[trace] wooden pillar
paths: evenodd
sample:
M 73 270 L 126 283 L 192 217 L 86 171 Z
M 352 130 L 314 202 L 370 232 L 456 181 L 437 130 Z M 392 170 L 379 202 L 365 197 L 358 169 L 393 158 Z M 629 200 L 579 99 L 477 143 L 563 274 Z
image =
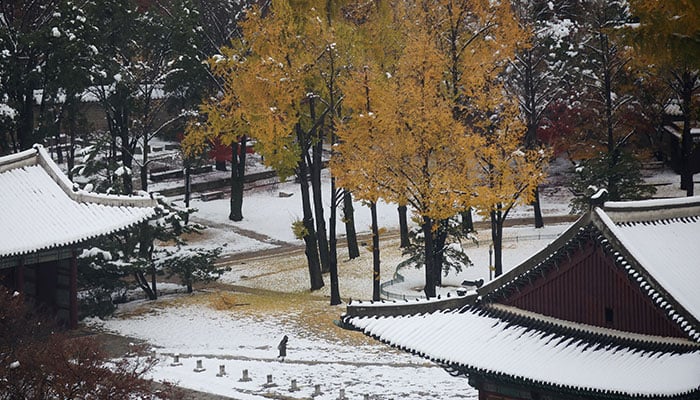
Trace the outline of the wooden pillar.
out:
M 69 291 L 70 306 L 69 313 L 70 314 L 69 321 L 69 327 L 72 329 L 76 328 L 78 324 L 78 312 L 77 289 L 77 252 L 75 248 L 72 251 L 70 264 Z
M 25 262 L 24 257 L 20 257 L 18 266 L 14 267 L 14 288 L 17 292 L 24 293 L 24 286 L 25 282 L 24 273 L 24 264 Z

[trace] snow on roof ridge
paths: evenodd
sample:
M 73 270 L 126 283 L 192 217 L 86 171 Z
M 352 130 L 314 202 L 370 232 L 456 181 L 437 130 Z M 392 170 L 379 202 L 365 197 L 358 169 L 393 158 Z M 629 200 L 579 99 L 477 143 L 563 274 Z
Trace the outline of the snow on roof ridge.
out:
M 448 292 L 445 296 L 437 295 L 436 297 L 428 298 L 418 298 L 418 297 L 411 299 L 406 298 L 404 299 L 391 299 L 369 300 L 350 299 L 348 305 L 378 306 L 389 305 L 402 305 L 420 303 L 424 303 L 441 302 L 447 300 L 466 296 L 466 294 L 455 294 L 454 297 Z
M 110 206 L 152 207 L 158 206 L 157 200 L 149 197 L 106 194 L 93 193 L 75 188 L 73 184 L 68 178 L 60 169 L 43 146 L 36 143 L 33 147 L 38 155 L 37 160 L 37 164 L 44 168 L 52 178 L 72 200 L 82 203 L 95 203 Z
M 696 216 L 700 216 L 700 196 L 694 196 L 692 197 L 686 197 L 659 199 L 640 200 L 636 201 L 605 202 L 603 206 L 603 210 L 614 222 L 648 221 L 651 220 L 658 220 Z
M 349 317 L 364 316 L 388 316 L 411 315 L 427 314 L 440 311 L 460 309 L 466 306 L 474 304 L 476 300 L 476 293 L 468 293 L 442 296 L 429 299 L 416 299 L 400 301 L 396 300 L 384 301 L 386 300 L 374 301 L 352 301 L 347 305 L 345 314 Z
M 586 230 L 590 225 L 590 213 L 587 213 L 582 216 L 564 232 L 553 241 L 529 258 L 525 260 L 509 271 L 495 278 L 481 287 L 477 291 L 482 298 L 486 298 L 491 297 L 496 294 L 500 294 L 503 290 L 549 262 L 554 258 L 556 263 L 556 256 L 559 251 L 566 248 L 574 240 L 576 240 L 581 232 Z
M 527 281 L 530 275 L 539 273 L 544 274 L 553 264 L 556 268 L 558 258 L 587 230 L 594 229 L 600 233 L 596 239 L 608 250 L 618 266 L 628 273 L 632 282 L 638 286 L 691 340 L 700 342 L 700 324 L 697 309 L 686 297 L 676 298 L 672 293 L 677 291 L 665 287 L 664 284 L 673 285 L 674 280 L 669 280 L 668 273 L 661 277 L 657 276 L 644 252 L 636 248 L 634 243 L 605 209 L 596 208 L 581 218 L 558 238 L 543 249 L 511 270 L 478 289 L 482 301 L 489 302 L 498 301 L 499 296 L 507 296 L 510 290 L 521 282 Z M 654 208 L 653 215 L 646 211 L 642 211 L 647 221 L 659 217 L 659 211 L 655 207 L 669 203 L 678 205 L 675 211 L 664 216 L 666 220 L 684 224 L 698 220 L 677 216 L 679 209 L 685 214 L 695 214 L 695 204 L 700 198 L 683 198 L 677 200 L 653 203 Z M 646 206 L 635 201 L 632 205 L 638 209 Z M 624 202 L 613 206 L 627 207 L 630 202 Z M 634 269 L 644 269 L 643 276 Z M 623 214 L 632 212 L 623 210 Z
M 13 169 L 36 164 L 37 152 L 35 148 L 30 149 L 0 157 L 0 173 Z
M 628 201 L 609 201 L 604 203 L 604 208 L 607 212 L 608 209 L 631 208 L 645 208 L 675 205 L 684 205 L 696 203 L 700 203 L 700 196 L 692 196 L 689 197 L 664 198 Z
M 497 303 L 491 303 L 484 306 L 485 309 L 523 317 L 530 320 L 538 321 L 550 326 L 557 327 L 597 336 L 619 339 L 626 341 L 650 344 L 655 345 L 669 345 L 687 347 L 696 349 L 700 347 L 700 343 L 692 341 L 686 338 L 670 337 L 643 334 L 639 333 L 623 331 L 565 320 L 545 315 L 503 304 Z

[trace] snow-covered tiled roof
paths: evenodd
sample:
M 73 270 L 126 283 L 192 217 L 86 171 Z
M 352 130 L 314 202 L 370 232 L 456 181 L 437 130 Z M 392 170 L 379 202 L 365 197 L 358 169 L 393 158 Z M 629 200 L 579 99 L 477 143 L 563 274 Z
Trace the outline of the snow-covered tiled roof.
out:
M 665 106 L 664 110 L 667 115 L 674 116 L 682 116 L 683 114 L 681 106 L 678 101 L 674 100 L 672 101 L 671 101 Z
M 698 243 L 700 236 L 700 197 L 681 198 L 623 202 L 606 202 L 603 209 L 597 208 L 592 212 L 585 215 L 551 244 L 515 268 L 479 289 L 480 296 L 491 297 L 507 292 L 511 286 L 527 281 L 529 274 L 543 273 L 542 269 L 557 263 L 557 258 L 566 255 L 568 247 L 575 246 L 580 237 L 596 236 L 615 260 L 616 264 L 625 269 L 635 283 L 692 339 L 700 342 L 700 298 L 696 284 L 700 281 L 700 247 Z
M 483 309 L 473 307 L 458 311 L 446 311 L 420 315 L 372 317 L 345 317 L 344 323 L 384 342 L 434 361 L 449 370 L 460 373 L 478 373 L 500 377 L 504 376 L 523 380 L 536 385 L 549 385 L 572 391 L 590 391 L 597 394 L 668 397 L 700 394 L 700 349 L 693 347 L 680 351 L 641 350 L 637 348 L 576 338 L 551 332 L 518 325 L 491 315 Z
M 44 148 L 39 145 L 32 149 L 0 158 L 0 258 L 21 255 L 52 248 L 60 247 L 84 241 L 88 239 L 118 231 L 147 219 L 156 213 L 157 201 L 148 197 L 138 197 L 95 194 L 75 189 L 73 185 L 52 160 Z

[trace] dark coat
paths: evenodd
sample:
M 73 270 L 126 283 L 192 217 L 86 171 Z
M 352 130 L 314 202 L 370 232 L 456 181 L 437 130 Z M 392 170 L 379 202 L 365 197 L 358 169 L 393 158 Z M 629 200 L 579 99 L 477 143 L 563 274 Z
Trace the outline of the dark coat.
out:
M 278 357 L 286 357 L 286 351 L 288 339 L 289 338 L 285 335 L 281 341 L 280 342 L 278 346 L 279 353 Z

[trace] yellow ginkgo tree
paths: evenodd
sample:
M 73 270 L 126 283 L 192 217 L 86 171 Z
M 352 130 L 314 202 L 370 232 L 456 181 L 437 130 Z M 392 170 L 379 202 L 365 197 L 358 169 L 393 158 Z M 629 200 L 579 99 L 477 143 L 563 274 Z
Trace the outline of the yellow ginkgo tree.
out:
M 528 148 L 524 142 L 525 126 L 518 117 L 518 107 L 516 100 L 501 94 L 505 91 L 500 85 L 496 85 L 487 99 L 491 99 L 481 103 L 478 122 L 474 124 L 475 134 L 482 138 L 482 147 L 475 153 L 478 166 L 478 178 L 473 199 L 473 204 L 481 215 L 490 220 L 494 257 L 493 272 L 496 277 L 503 273 L 502 253 L 503 229 L 506 219 L 515 206 L 530 204 L 534 198 L 535 189 L 544 181 L 549 152 L 543 148 L 539 149 Z
M 204 101 L 199 108 L 199 117 L 186 125 L 186 134 L 181 143 L 184 158 L 186 163 L 200 155 L 204 154 L 212 147 L 218 144 L 231 148 L 232 155 L 231 166 L 231 194 L 229 219 L 235 221 L 242 221 L 243 189 L 245 172 L 246 152 L 249 128 L 246 117 L 239 106 L 240 102 L 238 92 L 230 89 L 237 87 L 239 83 L 238 77 L 243 75 L 243 70 L 247 67 L 238 54 L 246 51 L 235 52 L 230 48 L 223 48 L 224 55 L 220 55 L 209 60 L 209 66 L 213 74 L 222 80 L 222 86 L 229 96 L 210 98 Z M 186 171 L 187 186 L 189 183 L 189 171 Z M 186 200 L 189 196 L 189 187 L 186 193 Z
M 477 179 L 472 188 L 468 204 L 491 222 L 491 234 L 494 246 L 496 277 L 502 273 L 502 231 L 506 218 L 514 206 L 527 204 L 533 200 L 537 185 L 543 181 L 548 152 L 526 144 L 526 128 L 519 120 L 520 116 L 516 101 L 503 89 L 503 72 L 517 49 L 527 46 L 528 34 L 518 22 L 510 2 L 483 0 L 434 0 L 426 16 L 426 25 L 432 26 L 437 45 L 448 61 L 446 71 L 447 85 L 452 96 L 454 115 L 465 127 L 472 140 L 479 147 L 473 150 L 477 167 L 469 179 Z M 463 220 L 471 217 L 467 209 L 462 214 Z
M 434 296 L 440 270 L 436 266 L 434 236 L 439 222 L 473 206 L 493 221 L 495 238 L 499 239 L 505 217 L 516 203 L 530 200 L 535 186 L 543 177 L 544 152 L 522 151 L 523 130 L 505 92 L 497 88 L 503 67 L 522 37 L 507 2 L 442 0 L 425 0 L 410 2 L 391 2 L 391 28 L 401 36 L 400 46 L 391 41 L 355 69 L 344 87 L 345 103 L 353 112 L 339 131 L 338 157 L 332 162 L 333 172 L 343 186 L 352 188 L 357 197 L 371 201 L 406 202 L 419 218 L 424 236 L 426 296 Z
M 466 135 L 464 126 L 454 118 L 451 98 L 444 83 L 445 57 L 436 47 L 433 38 L 426 29 L 407 20 L 411 10 L 396 5 L 400 23 L 396 28 L 401 30 L 405 41 L 395 65 L 378 65 L 368 60 L 362 68 L 357 68 L 345 85 L 346 105 L 354 113 L 338 131 L 340 142 L 337 148 L 340 156 L 332 160 L 332 171 L 341 185 L 352 189 L 356 197 L 372 202 L 378 199 L 396 203 L 407 202 L 419 217 L 425 238 L 425 295 L 432 298 L 436 294 L 432 236 L 435 222 L 453 215 L 465 206 L 465 198 L 468 194 L 470 163 L 474 158 L 470 153 L 475 147 L 470 136 Z
M 251 9 L 241 24 L 244 40 L 221 49 L 221 54 L 209 60 L 212 71 L 225 81 L 223 95 L 202 105 L 202 112 L 206 117 L 205 121 L 190 125 L 184 144 L 185 149 L 200 150 L 211 137 L 219 137 L 225 144 L 227 138 L 237 137 L 243 133 L 256 140 L 256 151 L 262 155 L 266 165 L 270 166 L 283 178 L 293 175 L 297 176 L 301 186 L 303 217 L 294 230 L 305 242 L 312 291 L 324 286 L 319 259 L 318 247 L 307 177 L 309 173 L 308 152 L 313 140 L 312 132 L 319 127 L 302 112 L 312 95 L 310 90 L 311 76 L 315 55 L 309 50 L 313 45 L 309 36 L 305 34 L 307 16 L 288 2 L 280 1 L 263 12 L 256 8 Z

